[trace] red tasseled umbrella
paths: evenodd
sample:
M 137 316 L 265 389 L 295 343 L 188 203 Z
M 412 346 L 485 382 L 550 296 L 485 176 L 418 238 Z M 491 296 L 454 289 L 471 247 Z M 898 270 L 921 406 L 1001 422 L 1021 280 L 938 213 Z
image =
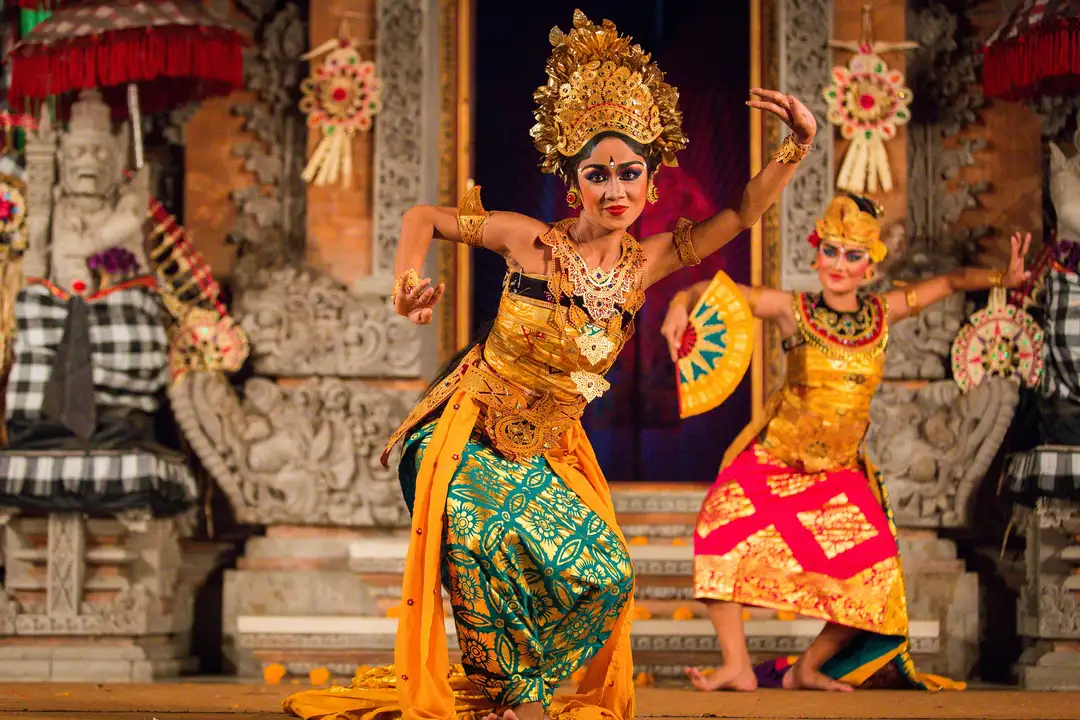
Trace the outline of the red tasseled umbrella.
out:
M 10 55 L 13 70 L 8 102 L 16 109 L 23 109 L 28 100 L 41 99 L 74 90 L 128 86 L 128 108 L 137 127 L 140 108 L 139 89 L 154 112 L 208 97 L 227 94 L 243 86 L 242 48 L 248 41 L 233 25 L 208 13 L 197 0 L 122 0 L 110 2 L 50 2 L 53 14 L 38 25 L 15 46 Z M 137 166 L 141 163 L 141 132 L 135 131 Z
M 985 97 L 1019 101 L 1043 95 L 1066 94 L 1080 90 L 1080 0 L 1025 0 L 990 36 L 984 44 L 983 90 Z

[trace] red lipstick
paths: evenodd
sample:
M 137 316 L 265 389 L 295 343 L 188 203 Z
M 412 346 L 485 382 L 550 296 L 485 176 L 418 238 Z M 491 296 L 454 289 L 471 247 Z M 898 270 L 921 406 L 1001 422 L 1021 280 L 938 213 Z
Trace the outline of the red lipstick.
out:
M 605 212 L 616 216 L 620 216 L 625 213 L 628 208 L 625 206 L 616 205 L 605 208 Z

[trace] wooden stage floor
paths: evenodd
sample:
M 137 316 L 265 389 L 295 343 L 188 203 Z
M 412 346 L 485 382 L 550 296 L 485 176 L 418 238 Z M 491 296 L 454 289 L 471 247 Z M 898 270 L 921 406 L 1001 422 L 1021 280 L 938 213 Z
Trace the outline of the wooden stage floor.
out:
M 804 692 L 762 691 L 751 694 L 704 694 L 681 690 L 645 689 L 638 694 L 639 718 L 703 718 L 773 720 L 835 720 L 851 718 L 878 720 L 982 719 L 991 720 L 1074 720 L 1080 717 L 1080 693 L 1040 693 L 1005 690 L 970 690 L 965 692 L 936 694 L 869 690 L 842 695 Z M 273 687 L 243 684 L 212 684 L 199 682 L 146 685 L 48 684 L 0 684 L 0 718 L 27 720 L 223 720 L 287 718 L 280 711 L 280 699 L 302 687 L 293 685 Z

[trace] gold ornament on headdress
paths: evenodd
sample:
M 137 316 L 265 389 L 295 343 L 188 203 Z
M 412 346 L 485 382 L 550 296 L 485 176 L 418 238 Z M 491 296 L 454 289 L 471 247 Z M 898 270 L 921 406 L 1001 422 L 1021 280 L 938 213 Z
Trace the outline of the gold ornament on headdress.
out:
M 872 262 L 879 263 L 887 256 L 887 246 L 880 240 L 881 230 L 880 220 L 873 215 L 860 209 L 855 200 L 847 196 L 838 196 L 832 201 L 823 217 L 817 221 L 815 233 L 818 239 L 815 246 L 824 240 L 838 244 L 860 246 L 867 250 Z M 881 211 L 879 204 L 876 208 L 880 217 Z
M 575 10 L 572 31 L 566 35 L 556 26 L 549 35 L 553 50 L 547 64 L 548 83 L 534 92 L 536 122 L 530 133 L 538 150 L 543 154 L 542 171 L 566 177 L 565 161 L 579 152 L 596 134 L 615 132 L 637 141 L 660 155 L 664 165 L 676 166 L 675 153 L 689 142 L 682 131 L 677 90 L 663 80 L 663 73 L 639 45 L 631 45 L 631 37 L 620 35 L 612 21 L 604 20 L 600 26 L 595 25 L 579 10 Z

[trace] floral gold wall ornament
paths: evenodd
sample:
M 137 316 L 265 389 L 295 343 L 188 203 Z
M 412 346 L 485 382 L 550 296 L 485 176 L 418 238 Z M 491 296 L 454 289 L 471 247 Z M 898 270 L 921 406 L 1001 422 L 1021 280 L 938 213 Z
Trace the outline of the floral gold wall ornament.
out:
M 321 129 L 323 136 L 311 156 L 302 174 L 303 181 L 320 186 L 340 182 L 346 188 L 351 187 L 353 173 L 351 139 L 356 133 L 370 131 L 375 116 L 381 111 L 380 84 L 373 61 L 363 59 L 360 48 L 373 42 L 350 38 L 347 23 L 343 18 L 337 38 L 328 40 L 302 56 L 305 61 L 323 56 L 319 64 L 312 64 L 311 73 L 301 84 L 302 98 L 298 107 L 307 115 L 308 127 Z
M 839 127 L 844 138 L 851 141 L 843 160 L 836 184 L 839 189 L 859 194 L 893 190 L 893 183 L 885 143 L 896 136 L 897 128 L 910 120 L 910 105 L 914 94 L 906 85 L 903 71 L 889 68 L 881 57 L 882 53 L 912 49 L 918 45 L 912 42 L 890 43 L 873 41 L 870 8 L 864 5 L 862 33 L 858 42 L 833 40 L 829 46 L 855 53 L 846 66 L 836 66 L 832 69 L 831 84 L 824 88 L 823 94 L 828 107 L 828 119 L 831 124 Z

